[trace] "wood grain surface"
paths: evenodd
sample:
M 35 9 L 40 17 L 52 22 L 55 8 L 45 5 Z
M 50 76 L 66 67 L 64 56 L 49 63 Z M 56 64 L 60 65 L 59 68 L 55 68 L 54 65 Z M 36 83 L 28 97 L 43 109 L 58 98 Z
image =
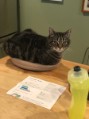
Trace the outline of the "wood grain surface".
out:
M 10 57 L 5 57 L 1 59 L 0 60 L 0 119 L 68 119 L 68 110 L 70 105 L 71 99 L 71 95 L 69 91 L 68 92 L 68 87 L 67 76 L 68 72 L 73 66 L 78 65 L 84 68 L 89 69 L 89 66 L 77 63 L 72 62 L 70 61 L 62 60 L 58 67 L 55 69 L 50 71 L 40 72 L 35 72 L 27 70 L 24 70 L 15 66 L 11 61 Z M 67 89 L 57 101 L 53 106 L 51 110 L 49 110 L 47 109 L 36 105 L 17 98 L 6 94 L 6 92 L 12 88 L 18 83 L 26 78 L 28 76 L 32 76 L 43 79 L 44 80 L 56 83 L 67 87 Z M 88 115 L 89 109 L 89 105 L 87 102 L 87 107 L 85 115 L 85 119 L 89 119 L 89 113 Z

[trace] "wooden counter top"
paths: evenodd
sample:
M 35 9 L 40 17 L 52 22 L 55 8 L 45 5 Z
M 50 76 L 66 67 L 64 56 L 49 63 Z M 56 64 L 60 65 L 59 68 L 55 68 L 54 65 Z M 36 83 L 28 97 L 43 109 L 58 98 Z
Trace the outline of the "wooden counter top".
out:
M 68 90 L 65 91 L 62 95 L 57 101 L 54 105 L 51 110 L 49 110 L 47 109 L 36 105 L 14 97 L 6 94 L 6 92 L 16 85 L 18 83 L 25 79 L 28 76 L 32 76 L 43 79 L 44 80 L 52 82 L 66 86 L 68 86 L 67 79 L 67 74 L 68 72 L 73 66 L 78 65 L 84 68 L 89 69 L 89 66 L 81 64 L 68 61 L 64 60 L 62 60 L 58 67 L 55 69 L 51 71 L 41 72 L 34 72 L 26 70 L 21 69 L 13 65 L 10 59 L 10 57 L 5 57 L 1 59 L 0 60 L 0 119 L 68 119 L 68 115 L 67 112 L 70 104 L 71 98 L 71 96 Z M 89 119 L 89 113 L 88 115 L 89 110 L 89 106 L 87 103 L 87 108 L 86 112 L 85 119 Z

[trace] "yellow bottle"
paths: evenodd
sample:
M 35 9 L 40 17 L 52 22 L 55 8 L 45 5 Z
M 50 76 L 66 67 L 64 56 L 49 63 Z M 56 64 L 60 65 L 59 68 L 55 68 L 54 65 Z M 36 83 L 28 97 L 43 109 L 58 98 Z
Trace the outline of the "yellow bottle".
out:
M 87 82 L 89 82 L 87 70 L 84 69 L 78 66 L 76 66 L 68 72 L 68 81 L 70 85 L 70 90 L 72 95 L 71 106 L 70 104 L 69 115 L 69 119 L 84 119 L 84 116 L 86 108 L 87 99 L 89 86 L 88 87 L 89 83 Z

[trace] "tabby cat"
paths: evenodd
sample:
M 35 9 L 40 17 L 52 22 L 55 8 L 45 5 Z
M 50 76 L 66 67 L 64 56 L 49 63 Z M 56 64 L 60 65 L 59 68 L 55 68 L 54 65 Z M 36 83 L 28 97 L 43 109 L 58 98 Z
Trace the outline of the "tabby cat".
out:
M 35 32 L 31 29 L 27 29 L 19 33 L 17 33 L 12 37 L 5 42 L 4 45 L 4 49 L 6 53 L 7 54 L 12 57 L 15 58 L 22 59 L 20 60 L 28 61 L 34 63 L 42 64 L 47 65 L 53 65 L 58 63 L 62 57 L 62 53 L 69 47 L 70 43 L 70 36 L 71 30 L 67 30 L 66 32 L 57 32 L 55 31 L 51 28 L 49 28 L 49 36 L 47 37 L 40 35 Z

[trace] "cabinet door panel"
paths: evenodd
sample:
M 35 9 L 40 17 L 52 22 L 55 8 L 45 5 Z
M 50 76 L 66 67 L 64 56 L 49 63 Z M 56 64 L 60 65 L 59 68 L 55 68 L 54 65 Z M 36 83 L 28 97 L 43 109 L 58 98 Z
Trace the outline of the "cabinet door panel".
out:
M 17 31 L 17 0 L 0 0 L 0 37 L 2 37 L 3 36 Z

